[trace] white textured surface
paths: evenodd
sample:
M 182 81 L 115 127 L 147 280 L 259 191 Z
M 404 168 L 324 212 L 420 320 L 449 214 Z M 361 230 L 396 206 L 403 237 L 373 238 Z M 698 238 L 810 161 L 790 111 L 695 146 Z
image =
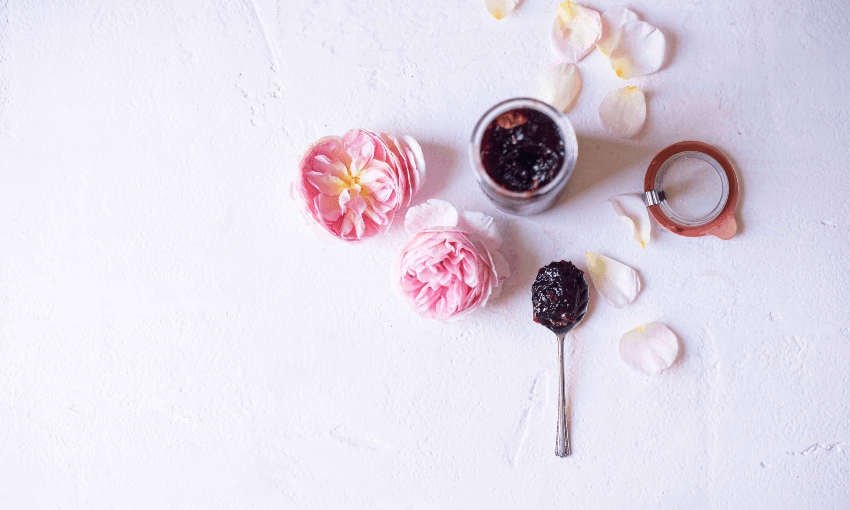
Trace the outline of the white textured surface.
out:
M 842 2 L 661 1 L 628 4 L 669 35 L 673 58 L 661 72 L 633 82 L 648 91 L 648 127 L 635 142 L 610 141 L 595 120 L 598 103 L 619 82 L 597 51 L 581 62 L 585 87 L 571 116 L 579 136 L 579 163 L 563 200 L 550 212 L 524 220 L 497 213 L 478 192 L 467 163 L 466 143 L 477 116 L 498 100 L 536 92 L 538 74 L 550 61 L 548 37 L 555 1 L 525 0 L 514 16 L 496 23 L 480 2 L 250 0 L 121 2 L 0 0 L 0 508 L 850 508 L 850 258 L 850 170 L 847 163 L 850 7 Z M 300 151 L 316 138 L 355 127 L 411 134 L 422 143 L 431 175 L 416 203 L 435 197 L 493 214 L 503 229 L 514 274 L 498 302 L 466 323 L 443 325 L 414 318 L 391 290 L 391 261 L 406 238 L 399 220 L 385 238 L 354 246 L 321 245 L 296 218 L 287 191 Z M 608 196 L 641 189 L 644 169 L 657 150 L 682 139 L 706 140 L 725 151 L 741 171 L 740 234 L 731 241 L 680 238 L 658 228 L 643 252 L 609 208 Z M 554 336 L 530 320 L 529 288 L 538 266 L 558 257 L 583 263 L 585 250 L 610 256 L 638 268 L 646 287 L 635 303 L 619 311 L 595 298 L 573 353 L 573 457 L 554 457 L 556 357 Z M 652 319 L 665 322 L 683 342 L 680 361 L 653 380 L 634 374 L 617 359 L 617 340 L 624 331 Z

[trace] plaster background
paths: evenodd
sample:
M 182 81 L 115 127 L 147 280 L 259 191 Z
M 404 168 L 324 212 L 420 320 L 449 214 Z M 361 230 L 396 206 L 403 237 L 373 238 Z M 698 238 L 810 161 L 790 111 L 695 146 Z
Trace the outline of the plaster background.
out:
M 606 93 L 621 84 L 597 51 L 581 62 L 585 87 L 570 117 L 580 137 L 578 166 L 560 203 L 543 215 L 522 219 L 497 212 L 477 190 L 467 162 L 467 140 L 478 115 L 500 99 L 535 93 L 540 72 L 551 60 L 547 37 L 555 1 L 526 0 L 514 16 L 496 23 L 480 2 L 245 0 L 117 2 L 0 0 L 0 508 L 850 508 L 850 258 L 850 176 L 846 155 L 850 75 L 850 6 L 842 2 L 661 1 L 627 3 L 668 35 L 673 56 L 662 72 L 632 81 L 648 92 L 649 124 L 635 141 L 612 140 L 599 127 L 595 111 Z M 460 207 L 492 213 L 502 228 L 514 274 L 500 299 L 465 323 L 442 325 L 419 319 L 392 293 L 391 261 L 406 239 L 400 220 L 384 238 L 353 246 L 323 245 L 298 219 L 287 192 L 300 152 L 316 138 L 356 127 L 413 135 L 423 145 L 429 179 L 415 201 L 441 197 Z M 684 138 L 719 146 L 740 170 L 739 234 L 731 241 L 680 238 L 657 227 L 646 251 L 632 241 L 605 199 L 615 194 L 640 190 L 646 166 L 657 151 Z M 556 352 L 553 335 L 530 321 L 529 289 L 538 266 L 562 257 L 583 264 L 585 250 L 612 256 L 640 270 L 645 287 L 635 304 L 620 310 L 594 299 L 571 356 L 572 458 L 554 457 Z M 679 336 L 684 356 L 670 369 L 652 380 L 629 371 L 616 356 L 617 338 L 628 329 L 651 320 L 662 320 Z M 601 10 L 617 3 L 595 0 L 587 4 Z

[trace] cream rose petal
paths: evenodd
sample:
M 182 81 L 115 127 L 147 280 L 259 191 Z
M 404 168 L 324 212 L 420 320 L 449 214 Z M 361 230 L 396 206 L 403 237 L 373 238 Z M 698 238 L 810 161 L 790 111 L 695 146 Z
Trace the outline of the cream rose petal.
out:
M 551 42 L 553 51 L 560 60 L 567 63 L 574 63 L 582 59 L 592 48 L 601 35 L 602 26 L 599 13 L 592 9 L 567 1 L 560 3 L 557 10 L 558 14 L 551 31 Z
M 609 198 L 609 202 L 614 210 L 631 229 L 634 237 L 641 245 L 644 249 L 650 240 L 651 230 L 651 224 L 648 211 L 640 194 L 622 194 Z
M 679 347 L 677 337 L 663 323 L 653 322 L 635 328 L 627 332 L 621 337 L 619 345 L 619 353 L 624 362 L 631 367 L 648 375 L 654 375 L 672 365 L 678 354 Z
M 660 69 L 664 60 L 666 49 L 666 40 L 662 32 L 648 23 L 636 20 L 627 22 L 616 32 L 609 55 L 611 66 L 617 76 L 623 79 L 627 79 L 652 73 Z
M 630 86 L 611 91 L 603 100 L 599 108 L 599 120 L 603 127 L 612 134 L 622 138 L 629 138 L 635 136 L 644 126 L 647 113 L 647 107 L 644 92 L 634 86 Z
M 502 243 L 502 239 L 492 217 L 480 212 L 472 211 L 463 211 L 460 214 L 456 224 L 459 229 L 474 235 L 478 237 L 486 246 L 489 250 L 496 250 L 500 248 Z
M 487 10 L 495 19 L 500 20 L 504 18 L 514 10 L 518 4 L 518 0 L 484 0 L 485 5 Z
M 540 98 L 544 101 L 550 104 L 559 110 L 566 112 L 574 105 L 582 87 L 582 76 L 579 68 L 574 64 L 558 64 L 545 72 L 541 80 L 540 93 Z
M 596 42 L 596 46 L 604 55 L 609 56 L 619 30 L 625 23 L 639 19 L 637 14 L 623 6 L 618 6 L 607 9 L 601 16 L 601 21 L 602 27 L 600 39 Z
M 640 290 L 640 280 L 636 271 L 632 268 L 613 259 L 600 255 L 586 252 L 587 268 L 594 286 L 601 296 L 616 308 L 620 308 L 633 302 Z
M 405 228 L 409 233 L 414 234 L 425 229 L 435 227 L 457 227 L 459 216 L 457 209 L 449 203 L 438 199 L 431 199 L 424 203 L 409 209 L 405 217 Z

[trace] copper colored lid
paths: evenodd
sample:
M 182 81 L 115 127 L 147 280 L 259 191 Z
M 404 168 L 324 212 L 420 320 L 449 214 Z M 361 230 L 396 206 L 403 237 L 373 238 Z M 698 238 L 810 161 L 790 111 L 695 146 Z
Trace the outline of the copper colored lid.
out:
M 688 237 L 696 237 L 711 235 L 724 240 L 731 239 L 737 231 L 737 224 L 735 218 L 735 210 L 738 198 L 738 184 L 735 170 L 727 158 L 713 146 L 698 141 L 683 141 L 669 146 L 657 154 L 648 167 L 644 183 L 644 198 L 650 213 L 658 223 L 671 232 Z M 665 171 L 678 161 L 686 161 L 690 159 L 699 159 L 713 167 L 722 186 L 722 197 L 713 211 L 702 218 L 691 221 L 680 218 L 669 206 L 664 189 L 657 189 L 659 182 L 659 172 L 663 167 Z

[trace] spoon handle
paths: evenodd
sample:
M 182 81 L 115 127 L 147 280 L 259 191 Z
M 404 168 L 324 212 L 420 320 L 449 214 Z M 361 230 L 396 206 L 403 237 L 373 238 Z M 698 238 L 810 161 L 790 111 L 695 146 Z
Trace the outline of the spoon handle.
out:
M 557 335 L 559 358 L 559 388 L 558 411 L 558 417 L 556 441 L 556 450 L 555 452 L 558 457 L 566 457 L 570 455 L 570 450 L 569 433 L 567 419 L 566 399 L 565 390 L 564 357 L 564 345 L 565 333 Z

